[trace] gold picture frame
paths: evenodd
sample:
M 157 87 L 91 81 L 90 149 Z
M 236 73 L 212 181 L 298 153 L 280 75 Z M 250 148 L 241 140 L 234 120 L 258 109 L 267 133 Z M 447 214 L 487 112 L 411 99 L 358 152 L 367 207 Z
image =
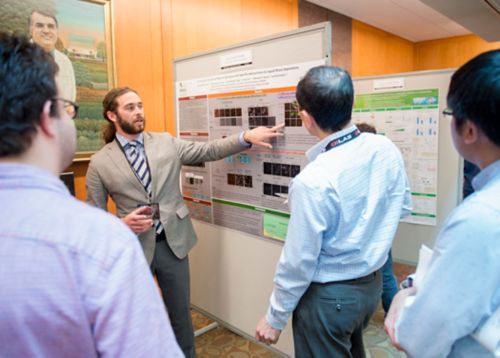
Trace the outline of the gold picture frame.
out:
M 93 153 L 103 146 L 101 131 L 106 122 L 102 115 L 102 100 L 107 91 L 115 86 L 116 81 L 113 31 L 112 0 L 2 0 L 0 4 L 0 31 L 6 31 L 25 34 L 53 55 L 59 67 L 57 79 L 61 96 L 70 100 L 76 100 L 80 107 L 78 116 L 75 120 L 77 131 L 77 150 L 74 162 L 88 161 Z

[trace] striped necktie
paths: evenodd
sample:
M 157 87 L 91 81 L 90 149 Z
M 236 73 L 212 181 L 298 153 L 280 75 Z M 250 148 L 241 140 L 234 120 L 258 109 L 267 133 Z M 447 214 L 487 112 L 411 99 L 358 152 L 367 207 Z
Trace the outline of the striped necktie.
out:
M 149 197 L 152 193 L 152 188 L 151 179 L 150 175 L 149 170 L 145 156 L 140 149 L 141 143 L 135 140 L 128 143 L 128 153 L 131 167 L 132 167 L 137 177 L 140 181 L 146 190 Z
M 146 158 L 140 148 L 142 144 L 135 140 L 128 142 L 128 153 L 130 164 L 136 175 L 144 187 L 150 199 L 152 195 L 152 181 Z M 159 220 L 155 219 L 154 222 L 155 230 L 157 234 L 161 233 L 163 230 L 162 224 Z

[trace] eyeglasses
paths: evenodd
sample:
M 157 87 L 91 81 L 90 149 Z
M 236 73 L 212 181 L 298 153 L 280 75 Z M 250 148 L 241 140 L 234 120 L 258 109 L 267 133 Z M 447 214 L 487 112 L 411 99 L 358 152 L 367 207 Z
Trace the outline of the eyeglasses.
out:
M 443 114 L 445 118 L 450 118 L 454 116 L 452 115 L 454 115 L 452 110 L 447 108 L 442 111 L 442 115 Z
M 77 117 L 79 106 L 78 104 L 72 101 L 62 98 L 58 97 L 54 97 L 53 99 L 52 97 L 52 101 L 60 101 L 64 103 L 64 108 L 66 112 L 70 117 L 70 118 L 74 119 Z

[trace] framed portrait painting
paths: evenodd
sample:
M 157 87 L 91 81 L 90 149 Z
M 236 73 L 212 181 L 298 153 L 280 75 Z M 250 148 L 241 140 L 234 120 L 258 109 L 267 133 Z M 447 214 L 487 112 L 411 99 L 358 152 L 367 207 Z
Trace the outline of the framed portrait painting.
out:
M 0 5 L 0 31 L 6 31 L 25 34 L 34 42 L 38 44 L 53 56 L 59 68 L 56 78 L 61 97 L 77 102 L 80 107 L 78 116 L 75 120 L 77 131 L 77 153 L 74 161 L 88 160 L 91 154 L 101 148 L 104 143 L 101 136 L 102 128 L 106 123 L 102 116 L 102 100 L 109 89 L 115 85 L 115 70 L 113 52 L 111 0 L 1 0 Z

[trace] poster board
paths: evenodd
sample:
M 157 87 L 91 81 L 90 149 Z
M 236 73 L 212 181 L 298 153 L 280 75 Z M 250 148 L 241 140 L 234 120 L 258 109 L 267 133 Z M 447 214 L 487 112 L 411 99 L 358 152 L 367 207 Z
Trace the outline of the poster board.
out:
M 418 261 L 419 248 L 423 244 L 432 247 L 446 217 L 458 204 L 461 198 L 463 163 L 453 146 L 450 129 L 451 122 L 441 114 L 446 107 L 446 95 L 453 70 L 428 71 L 353 79 L 356 96 L 353 117 L 354 123 L 364 122 L 374 125 L 380 133 L 385 135 L 397 145 L 403 155 L 412 193 L 413 208 L 412 215 L 400 223 L 393 246 L 393 256 L 396 261 L 414 264 Z
M 302 127 L 293 106 L 295 85 L 310 67 L 330 63 L 331 45 L 331 23 L 322 23 L 281 34 L 174 60 L 175 93 L 178 137 L 193 141 L 207 141 L 237 133 L 254 126 L 287 123 L 288 139 L 278 139 L 274 144 L 275 152 L 253 148 L 240 155 L 232 156 L 216 163 L 208 163 L 182 168 L 181 183 L 185 201 L 189 208 L 199 240 L 190 255 L 192 305 L 244 335 L 253 338 L 257 321 L 265 314 L 272 289 L 275 269 L 283 244 L 277 240 L 284 237 L 284 225 L 287 221 L 286 205 L 282 196 L 291 177 L 292 166 L 305 166 L 303 153 L 315 142 Z M 282 334 L 276 349 L 279 353 L 294 356 L 290 323 Z M 268 183 L 265 178 L 271 178 L 276 182 Z M 286 150 L 289 145 L 298 150 Z M 265 174 L 270 165 L 271 174 Z

